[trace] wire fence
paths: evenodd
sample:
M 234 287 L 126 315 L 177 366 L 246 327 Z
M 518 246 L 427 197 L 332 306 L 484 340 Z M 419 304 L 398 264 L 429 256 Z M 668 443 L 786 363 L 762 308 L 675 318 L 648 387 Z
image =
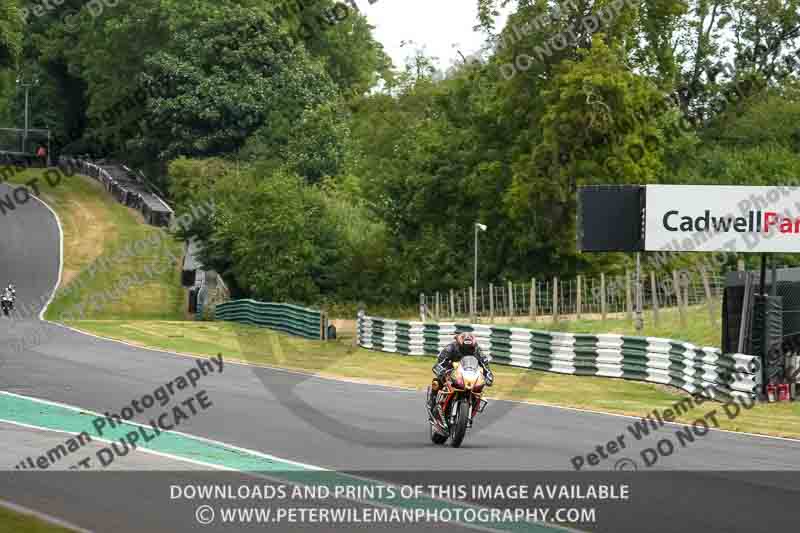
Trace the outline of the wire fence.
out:
M 34 155 L 40 146 L 47 148 L 48 155 L 50 150 L 50 134 L 49 130 L 37 129 L 30 129 L 0 128 L 0 152 L 15 154 L 25 154 Z
M 724 276 L 701 271 L 696 272 L 682 271 L 668 274 L 650 272 L 642 273 L 638 293 L 634 273 L 614 276 L 601 275 L 593 277 L 579 276 L 572 279 L 532 279 L 526 282 L 511 282 L 478 286 L 476 292 L 472 287 L 435 292 L 431 294 L 420 294 L 420 310 L 423 320 L 471 317 L 492 319 L 505 317 L 537 319 L 550 316 L 554 321 L 626 315 L 631 319 L 635 311 L 637 298 L 641 298 L 641 311 L 652 311 L 656 317 L 661 309 L 677 309 L 683 312 L 687 307 L 720 303 L 724 287 Z

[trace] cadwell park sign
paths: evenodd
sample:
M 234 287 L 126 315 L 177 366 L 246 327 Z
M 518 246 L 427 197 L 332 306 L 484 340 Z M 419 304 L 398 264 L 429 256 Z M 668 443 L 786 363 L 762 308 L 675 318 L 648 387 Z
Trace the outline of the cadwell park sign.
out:
M 704 252 L 722 251 L 759 253 L 772 252 L 800 252 L 800 190 L 796 187 L 691 186 L 669 185 L 650 185 L 645 187 L 645 251 Z
M 788 253 L 800 252 L 800 186 L 772 186 L 766 187 L 744 186 L 660 185 L 631 186 L 596 186 L 582 187 L 579 192 L 578 227 L 578 244 L 582 251 L 646 251 L 695 252 Z

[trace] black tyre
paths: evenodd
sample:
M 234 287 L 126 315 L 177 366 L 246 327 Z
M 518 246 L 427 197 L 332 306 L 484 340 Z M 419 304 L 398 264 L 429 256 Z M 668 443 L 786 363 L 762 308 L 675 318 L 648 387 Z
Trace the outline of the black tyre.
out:
M 457 407 L 458 410 L 455 423 L 452 429 L 452 438 L 451 443 L 452 447 L 457 448 L 462 444 L 467 429 L 469 405 L 467 401 L 462 399 L 459 403 Z
M 433 426 L 429 423 L 430 438 L 432 442 L 437 445 L 442 445 L 446 442 L 448 437 L 445 435 L 440 434 L 434 431 Z

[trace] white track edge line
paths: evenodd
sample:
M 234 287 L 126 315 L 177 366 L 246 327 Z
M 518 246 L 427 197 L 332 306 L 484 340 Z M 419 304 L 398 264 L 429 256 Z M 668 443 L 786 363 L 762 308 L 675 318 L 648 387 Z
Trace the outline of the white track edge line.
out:
M 143 452 L 177 461 L 186 462 L 200 466 L 204 466 L 219 470 L 232 471 L 236 471 L 236 469 L 179 456 L 139 446 L 135 446 L 134 450 Z M 70 435 L 74 435 L 73 433 L 65 430 L 55 429 L 47 427 L 28 424 L 6 419 L 0 418 L 0 423 L 5 423 L 27 428 L 39 430 L 45 432 L 51 432 Z M 91 437 L 91 441 L 103 442 L 109 444 L 116 442 L 102 437 Z M 8 470 L 14 472 L 18 472 L 31 471 L 25 469 Z
M 55 211 L 45 202 L 36 196 L 31 194 L 30 196 L 38 201 L 48 209 L 54 217 L 59 231 L 59 253 L 58 274 L 55 285 L 52 290 L 49 299 L 46 301 L 39 314 L 39 319 L 44 321 L 44 314 L 49 306 L 55 298 L 58 289 L 60 285 L 63 272 L 64 243 L 63 230 L 60 219 Z
M 246 453 L 265 459 L 280 462 L 313 470 L 327 470 L 320 467 L 299 462 L 285 459 L 262 452 L 229 444 L 219 441 L 173 430 L 162 430 L 162 433 L 170 433 L 184 437 L 208 443 Z M 58 402 L 18 394 L 7 391 L 0 391 L 0 395 L 7 395 L 38 403 L 52 405 L 81 413 L 85 413 L 102 418 L 106 415 L 86 409 Z M 129 420 L 127 420 L 123 423 L 138 427 L 149 428 L 150 426 Z
M 170 459 L 208 467 L 218 470 L 235 472 L 252 477 L 295 486 L 304 486 L 303 482 L 286 480 L 275 476 L 271 476 L 260 471 L 248 471 L 182 457 L 137 446 L 137 451 Z M 47 432 L 51 432 L 71 435 L 72 433 L 68 431 L 32 425 L 0 418 L 0 422 Z M 394 509 L 399 507 L 378 501 L 367 499 L 340 497 L 339 499 L 352 501 L 370 506 Z M 328 471 L 335 474 L 354 479 L 385 485 L 397 486 L 397 483 L 362 477 L 336 471 Z M 499 530 L 466 522 L 456 522 L 460 527 L 493 533 Z M 467 502 L 455 501 L 427 496 L 431 500 L 444 502 L 470 508 L 480 508 L 482 507 Z M 533 522 L 532 524 L 543 526 L 550 529 L 581 533 L 581 531 L 558 525 Z M 100 442 L 111 443 L 114 441 L 98 437 L 92 439 Z M 44 401 L 58 405 L 58 403 Z M 18 470 L 9 470 L 13 472 Z

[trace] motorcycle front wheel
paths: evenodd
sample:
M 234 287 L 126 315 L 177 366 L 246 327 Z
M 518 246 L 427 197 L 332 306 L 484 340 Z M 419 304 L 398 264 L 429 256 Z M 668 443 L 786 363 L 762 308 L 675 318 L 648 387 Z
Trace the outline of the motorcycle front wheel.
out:
M 457 406 L 458 411 L 457 411 L 455 423 L 451 431 L 452 435 L 451 446 L 457 449 L 461 445 L 465 436 L 467 428 L 469 404 L 468 400 L 466 398 L 462 398 L 459 402 Z

